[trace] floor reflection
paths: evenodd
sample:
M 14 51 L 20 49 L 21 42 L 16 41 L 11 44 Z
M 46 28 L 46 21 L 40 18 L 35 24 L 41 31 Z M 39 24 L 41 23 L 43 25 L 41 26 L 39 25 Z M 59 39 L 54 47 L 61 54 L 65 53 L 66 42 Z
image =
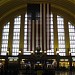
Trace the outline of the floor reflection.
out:
M 66 72 L 62 71 L 57 71 L 56 70 L 55 75 L 75 75 L 75 72 L 71 72 L 67 71 Z M 19 75 L 24 75 L 26 74 L 22 74 L 21 71 Z M 51 74 L 50 73 L 50 75 L 51 75 Z
M 65 72 L 63 71 L 59 71 L 54 74 L 56 75 L 75 75 L 75 72 L 67 72 L 69 71 Z

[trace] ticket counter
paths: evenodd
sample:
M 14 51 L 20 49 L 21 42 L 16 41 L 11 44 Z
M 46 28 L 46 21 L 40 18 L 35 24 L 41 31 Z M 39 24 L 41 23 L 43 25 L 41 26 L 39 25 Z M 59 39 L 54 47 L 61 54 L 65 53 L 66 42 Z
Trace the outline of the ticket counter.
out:
M 62 70 L 68 70 L 70 66 L 68 59 L 60 59 L 59 64 L 59 69 Z
M 5 59 L 0 59 L 0 69 L 4 68 L 5 63 Z

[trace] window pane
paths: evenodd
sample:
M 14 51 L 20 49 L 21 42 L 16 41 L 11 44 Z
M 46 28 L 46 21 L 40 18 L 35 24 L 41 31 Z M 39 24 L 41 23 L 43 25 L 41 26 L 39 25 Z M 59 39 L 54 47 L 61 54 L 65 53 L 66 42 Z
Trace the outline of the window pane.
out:
M 71 55 L 74 56 L 75 56 L 75 49 L 74 51 L 75 47 L 75 26 L 73 26 L 69 21 L 68 23 L 69 33 L 70 43 L 70 47 Z
M 58 46 L 59 50 L 58 48 L 59 52 L 60 57 L 61 56 L 65 56 L 66 55 L 65 44 L 65 40 L 64 27 L 64 20 L 61 16 L 57 16 L 57 22 L 58 34 Z M 63 49 L 63 50 L 62 51 L 62 49 Z
M 20 28 L 21 20 L 21 16 L 16 16 L 18 17 L 14 18 L 14 24 L 13 37 L 12 50 L 12 55 L 18 55 L 19 51 L 19 47 L 20 35 Z
M 25 19 L 24 30 L 24 47 L 23 54 L 25 55 L 27 55 L 26 51 L 27 51 L 27 34 L 28 36 L 27 31 L 27 12 L 25 15 Z M 26 54 L 25 54 L 25 53 L 26 53 Z
M 53 21 L 53 14 L 51 12 L 50 19 L 50 25 L 49 23 L 50 27 L 48 32 L 46 33 L 48 34 L 49 33 L 51 35 L 47 37 L 51 38 L 50 39 L 49 43 L 50 41 L 50 50 L 47 50 L 47 55 L 54 55 L 54 34 Z
M 3 28 L 2 36 L 2 40 L 1 49 L 1 55 L 6 55 L 8 48 L 8 44 L 9 34 L 9 30 L 10 22 L 8 22 Z

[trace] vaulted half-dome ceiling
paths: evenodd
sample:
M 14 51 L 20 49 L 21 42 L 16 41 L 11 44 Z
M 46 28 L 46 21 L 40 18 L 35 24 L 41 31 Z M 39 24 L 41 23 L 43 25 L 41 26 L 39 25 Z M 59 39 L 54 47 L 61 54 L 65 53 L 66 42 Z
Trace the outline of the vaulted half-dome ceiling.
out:
M 23 8 L 27 6 L 27 3 L 51 3 L 51 6 L 57 8 L 61 9 L 61 10 L 66 12 L 72 16 L 73 16 L 75 20 L 75 0 L 0 0 L 0 21 L 2 19 L 13 12 L 19 9 Z

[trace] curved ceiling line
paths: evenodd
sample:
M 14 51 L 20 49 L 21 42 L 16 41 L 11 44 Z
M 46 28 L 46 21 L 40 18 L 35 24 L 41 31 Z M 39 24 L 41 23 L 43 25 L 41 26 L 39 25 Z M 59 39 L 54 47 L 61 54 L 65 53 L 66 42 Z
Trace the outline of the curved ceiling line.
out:
M 3 15 L 0 19 L 1 20 L 8 15 L 14 12 L 19 9 L 23 8 L 27 6 L 27 4 L 22 4 L 24 5 L 21 5 L 15 8 L 10 10 Z M 63 10 L 65 12 L 69 14 L 74 17 L 75 14 L 74 14 L 68 10 L 64 7 L 62 7 L 52 3 L 51 6 L 57 9 Z
M 70 2 L 74 4 L 75 4 L 75 0 L 67 0 Z
M 21 6 L 14 8 L 16 9 L 12 9 L 3 15 L 0 19 L 1 20 L 8 15 L 14 12 L 19 9 L 26 7 L 28 6 L 26 4 Z
M 0 1 L 0 6 L 4 5 L 10 1 L 11 0 L 4 0 Z
M 54 4 L 51 5 L 51 6 L 58 9 L 62 10 L 67 13 L 74 17 L 75 14 L 74 14 L 68 10 L 64 8 Z

